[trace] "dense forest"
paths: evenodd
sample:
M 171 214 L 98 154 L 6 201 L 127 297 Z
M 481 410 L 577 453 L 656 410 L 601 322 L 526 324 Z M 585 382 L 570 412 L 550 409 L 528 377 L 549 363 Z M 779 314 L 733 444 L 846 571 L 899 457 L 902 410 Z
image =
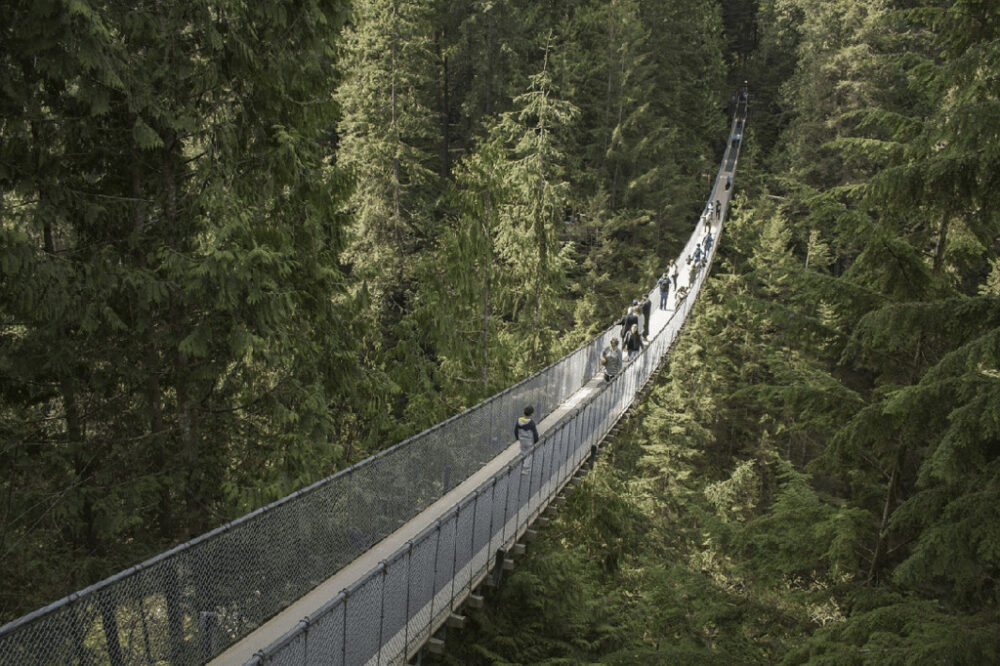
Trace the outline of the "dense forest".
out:
M 554 522 L 463 633 L 451 633 L 442 663 L 996 663 L 1000 656 L 1000 216 L 1000 48 L 1000 6 L 981 0 L 469 0 L 265 0 L 238 3 L 213 0 L 13 0 L 0 4 L 0 620 L 12 619 L 347 466 L 488 396 L 570 350 L 605 325 L 661 271 L 695 221 L 721 153 L 732 92 L 748 79 L 753 102 L 735 203 L 708 286 L 664 374 Z
M 0 3 L 0 580 L 0 622 L 8 621 L 322 478 L 478 402 L 564 354 L 610 322 L 623 303 L 654 282 L 666 254 L 680 246 L 716 167 L 731 91 L 718 38 L 719 10 L 715 1 L 656 3 L 566 0 L 450 3 L 439 0 L 266 0 L 240 3 L 209 0 L 22 0 Z
M 905 0 L 759 0 L 751 30 L 726 23 L 727 52 L 745 71 L 755 93 L 736 206 L 705 294 L 661 379 L 554 521 L 465 633 L 449 633 L 447 654 L 434 663 L 611 664 L 993 664 L 1000 661 L 1000 221 L 1000 48 L 1000 7 L 996 3 Z

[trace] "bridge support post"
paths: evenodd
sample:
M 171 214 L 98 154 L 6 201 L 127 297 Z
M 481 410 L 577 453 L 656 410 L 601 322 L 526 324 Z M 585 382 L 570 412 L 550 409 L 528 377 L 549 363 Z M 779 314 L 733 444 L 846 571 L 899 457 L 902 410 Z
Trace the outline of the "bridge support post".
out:
M 427 648 L 431 653 L 438 654 L 443 654 L 445 650 L 445 641 L 441 639 L 434 637 L 428 638 Z

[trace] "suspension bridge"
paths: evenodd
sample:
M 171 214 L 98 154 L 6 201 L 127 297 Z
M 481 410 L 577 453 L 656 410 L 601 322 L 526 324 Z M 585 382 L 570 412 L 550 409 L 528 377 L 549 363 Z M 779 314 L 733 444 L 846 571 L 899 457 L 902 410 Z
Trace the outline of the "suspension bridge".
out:
M 682 271 L 664 309 L 655 288 L 649 294 L 653 304 L 649 343 L 610 383 L 604 380 L 599 356 L 619 330 L 614 325 L 562 359 L 468 410 L 332 476 L 96 584 L 0 627 L 0 665 L 135 665 L 143 664 L 372 665 L 407 664 L 424 649 L 441 649 L 440 628 L 463 624 L 463 607 L 482 605 L 481 586 L 496 584 L 562 500 L 564 488 L 578 479 L 582 469 L 666 358 L 693 307 L 711 267 L 728 210 L 747 114 L 746 98 L 742 95 L 732 120 L 722 161 L 706 202 L 712 213 L 698 222 L 676 262 Z M 534 405 L 541 439 L 524 455 L 512 440 L 513 423 L 525 404 Z M 715 239 L 703 269 L 688 270 L 687 262 L 709 226 Z

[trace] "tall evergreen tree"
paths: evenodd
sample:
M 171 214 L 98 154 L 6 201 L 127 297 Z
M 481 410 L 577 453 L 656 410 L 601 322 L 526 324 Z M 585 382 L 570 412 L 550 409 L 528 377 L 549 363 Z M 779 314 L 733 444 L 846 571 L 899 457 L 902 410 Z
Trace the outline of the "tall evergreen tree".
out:
M 436 65 L 432 47 L 432 3 L 428 0 L 364 0 L 354 3 L 352 22 L 344 37 L 343 58 L 344 77 L 336 94 L 344 112 L 339 127 L 338 164 L 353 175 L 356 185 L 348 206 L 355 222 L 345 260 L 352 265 L 354 277 L 364 281 L 372 293 L 375 316 L 370 325 L 383 328 L 400 318 L 409 301 L 415 256 L 434 238 L 436 147 L 439 141 L 439 128 L 432 110 Z M 381 334 L 374 330 L 374 341 Z
M 238 7 L 205 2 L 43 4 L 15 2 L 1 8 L 4 122 L 0 127 L 2 244 L 0 264 L 2 335 L 0 405 L 3 415 L 3 616 L 7 618 L 80 587 L 304 483 L 336 465 L 337 427 L 327 405 L 360 387 L 349 335 L 340 335 L 349 316 L 335 303 L 344 289 L 337 261 L 343 234 L 337 210 L 347 188 L 325 162 L 323 135 L 337 119 L 330 97 L 334 71 L 329 46 L 345 11 L 341 1 L 309 3 L 270 2 Z M 76 561 L 68 577 L 60 562 Z
M 548 58 L 552 45 L 550 36 L 541 70 L 531 76 L 528 90 L 514 98 L 515 109 L 501 117 L 499 128 L 510 144 L 512 156 L 509 168 L 513 197 L 503 208 L 503 224 L 499 232 L 500 253 L 514 281 L 528 286 L 528 290 L 515 295 L 510 317 L 526 326 L 531 363 L 546 356 L 560 304 L 558 294 L 565 275 L 565 251 L 559 240 L 559 225 L 565 219 L 568 184 L 565 178 L 565 154 L 559 134 L 574 121 L 579 111 L 573 104 L 560 98 L 554 87 Z

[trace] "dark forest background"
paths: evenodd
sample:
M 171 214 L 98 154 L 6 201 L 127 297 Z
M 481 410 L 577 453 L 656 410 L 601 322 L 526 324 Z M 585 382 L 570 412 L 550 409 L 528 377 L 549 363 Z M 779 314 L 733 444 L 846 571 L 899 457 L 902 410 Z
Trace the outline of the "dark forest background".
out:
M 1000 554 L 1000 226 L 997 209 L 1000 150 L 1000 8 L 982 1 L 882 0 L 558 0 L 154 1 L 44 0 L 0 4 L 0 622 L 12 619 L 310 483 L 472 405 L 567 352 L 608 323 L 674 256 L 700 210 L 721 155 L 732 95 L 747 79 L 753 100 L 735 202 L 709 286 L 662 379 L 561 514 L 465 634 L 449 636 L 446 663 L 992 663 L 997 661 Z

